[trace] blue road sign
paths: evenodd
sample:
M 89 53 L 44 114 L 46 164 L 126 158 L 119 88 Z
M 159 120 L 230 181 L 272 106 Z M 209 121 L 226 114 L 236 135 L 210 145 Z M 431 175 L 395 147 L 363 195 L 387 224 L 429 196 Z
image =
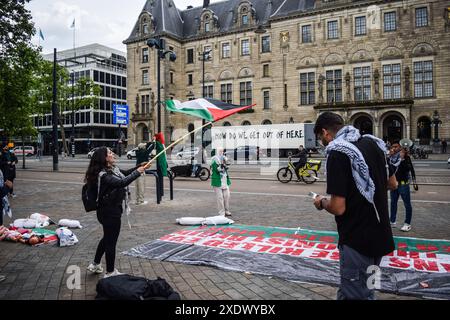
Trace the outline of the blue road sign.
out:
M 129 109 L 128 105 L 121 105 L 113 104 L 113 124 L 126 125 L 128 125 L 129 121 Z

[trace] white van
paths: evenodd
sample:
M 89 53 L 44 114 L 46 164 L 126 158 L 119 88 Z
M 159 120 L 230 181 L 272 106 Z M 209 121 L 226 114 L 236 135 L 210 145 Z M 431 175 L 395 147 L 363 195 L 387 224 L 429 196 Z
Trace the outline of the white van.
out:
M 35 150 L 33 146 L 24 146 L 25 154 L 25 156 L 31 156 L 35 154 Z M 13 150 L 16 156 L 23 155 L 23 151 L 22 146 L 17 146 L 19 147 L 15 147 Z

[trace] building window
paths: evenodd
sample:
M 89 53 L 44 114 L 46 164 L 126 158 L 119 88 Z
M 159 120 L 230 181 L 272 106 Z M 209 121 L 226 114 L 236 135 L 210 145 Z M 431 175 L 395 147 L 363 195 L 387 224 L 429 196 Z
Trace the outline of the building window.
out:
M 172 72 L 170 72 L 170 84 L 174 84 L 174 73 Z
M 300 89 L 301 105 L 307 105 L 314 104 L 315 102 L 315 74 L 314 72 L 310 72 L 308 73 L 300 73 Z
M 306 26 L 302 26 L 302 33 L 301 31 L 302 37 L 302 43 L 311 43 L 312 41 L 312 26 L 310 25 L 304 25 Z
M 191 86 L 193 85 L 193 75 L 192 74 L 188 74 L 188 85 Z
M 143 95 L 141 99 L 141 112 L 146 114 L 150 113 L 150 96 L 148 95 Z
M 362 17 L 356 17 L 355 20 L 355 35 L 358 36 L 362 35 L 366 35 L 366 17 L 364 16 L 360 16 Z
M 194 49 L 188 49 L 187 52 L 187 63 L 190 64 L 194 63 Z
M 212 46 L 208 45 L 209 46 L 204 46 L 203 51 L 204 52 L 209 52 L 203 56 L 201 57 L 205 59 L 205 61 L 211 61 L 213 58 L 213 53 Z
M 142 51 L 142 63 L 148 63 L 149 61 L 149 48 L 143 48 Z
M 211 98 L 212 100 L 213 96 L 213 93 L 214 89 L 213 85 L 205 85 L 203 88 L 203 97 L 207 98 Z
M 360 67 L 354 68 L 354 95 L 355 101 L 366 101 L 370 100 L 371 96 L 371 71 L 370 65 L 366 67 Z
M 241 56 L 250 55 L 250 43 L 248 39 L 244 39 L 246 40 L 241 40 Z
M 210 23 L 209 22 L 205 22 L 204 27 L 205 25 L 205 32 L 209 32 L 210 30 Z
M 415 11 L 415 23 L 416 27 L 423 27 L 428 26 L 428 18 L 427 7 L 422 7 L 420 8 L 416 8 Z
M 248 25 L 248 15 L 243 15 L 242 18 L 242 25 Z
M 267 91 L 263 91 L 263 108 L 266 109 L 270 109 L 270 92 L 266 90 Z
M 143 70 L 142 73 L 142 85 L 149 85 L 149 71 L 147 70 Z
M 391 64 L 387 65 L 383 65 L 383 99 L 399 99 L 401 96 L 401 68 L 400 64 Z
M 232 104 L 232 84 L 221 84 L 221 101 Z
M 328 39 L 338 39 L 338 21 L 336 20 L 332 21 L 329 21 L 327 25 L 328 35 Z
M 271 51 L 270 44 L 270 36 L 264 36 L 261 38 L 262 42 L 262 53 L 266 53 Z
M 433 97 L 434 93 L 433 86 L 433 61 L 421 61 L 419 62 L 414 62 L 414 94 L 416 98 Z
M 388 13 L 384 13 L 384 31 L 387 32 L 394 31 L 397 29 L 396 20 L 396 12 L 386 12 Z
M 144 34 L 148 34 L 149 32 L 149 27 L 148 23 L 144 23 L 143 26 L 143 32 Z
M 269 64 L 264 64 L 263 67 L 263 77 L 269 77 Z
M 230 43 L 226 42 L 228 43 L 222 43 L 222 58 L 229 58 L 231 56 L 231 52 Z
M 327 102 L 329 103 L 342 102 L 342 71 L 343 70 L 340 69 L 336 70 L 332 70 L 326 71 L 326 77 L 327 97 Z
M 250 81 L 246 81 L 248 82 L 240 82 L 240 105 L 243 106 L 248 106 L 252 104 L 252 82 Z

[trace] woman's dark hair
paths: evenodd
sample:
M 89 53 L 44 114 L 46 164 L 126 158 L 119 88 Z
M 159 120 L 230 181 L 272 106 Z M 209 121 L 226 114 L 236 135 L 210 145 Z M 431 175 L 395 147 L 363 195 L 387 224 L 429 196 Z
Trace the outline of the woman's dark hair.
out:
M 93 154 L 86 172 L 84 182 L 90 184 L 97 183 L 98 176 L 100 172 L 101 171 L 106 168 L 107 168 L 107 164 L 106 159 L 108 152 L 108 148 L 103 146 L 104 147 L 99 147 Z
M 321 133 L 323 128 L 324 129 L 325 129 L 332 132 L 337 132 L 342 128 L 344 124 L 343 120 L 338 114 L 331 112 L 325 112 L 320 115 L 316 121 L 316 123 L 314 129 L 314 133 L 317 135 Z

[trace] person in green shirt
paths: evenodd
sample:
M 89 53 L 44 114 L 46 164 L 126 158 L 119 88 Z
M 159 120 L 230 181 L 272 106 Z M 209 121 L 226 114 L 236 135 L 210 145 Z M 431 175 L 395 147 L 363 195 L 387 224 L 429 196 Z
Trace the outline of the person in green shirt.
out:
M 143 165 L 141 164 L 146 163 L 149 161 L 149 157 L 155 146 L 154 141 L 146 143 L 140 143 L 136 152 L 136 166 Z M 136 205 L 146 205 L 149 201 L 144 201 L 145 185 L 145 175 L 141 175 L 136 181 Z
M 230 197 L 230 188 L 231 182 L 230 178 L 228 174 L 228 160 L 224 154 L 223 148 L 217 148 L 216 155 L 214 155 L 211 161 L 211 185 L 215 191 L 219 213 L 219 215 L 226 216 L 231 216 L 229 203 Z

